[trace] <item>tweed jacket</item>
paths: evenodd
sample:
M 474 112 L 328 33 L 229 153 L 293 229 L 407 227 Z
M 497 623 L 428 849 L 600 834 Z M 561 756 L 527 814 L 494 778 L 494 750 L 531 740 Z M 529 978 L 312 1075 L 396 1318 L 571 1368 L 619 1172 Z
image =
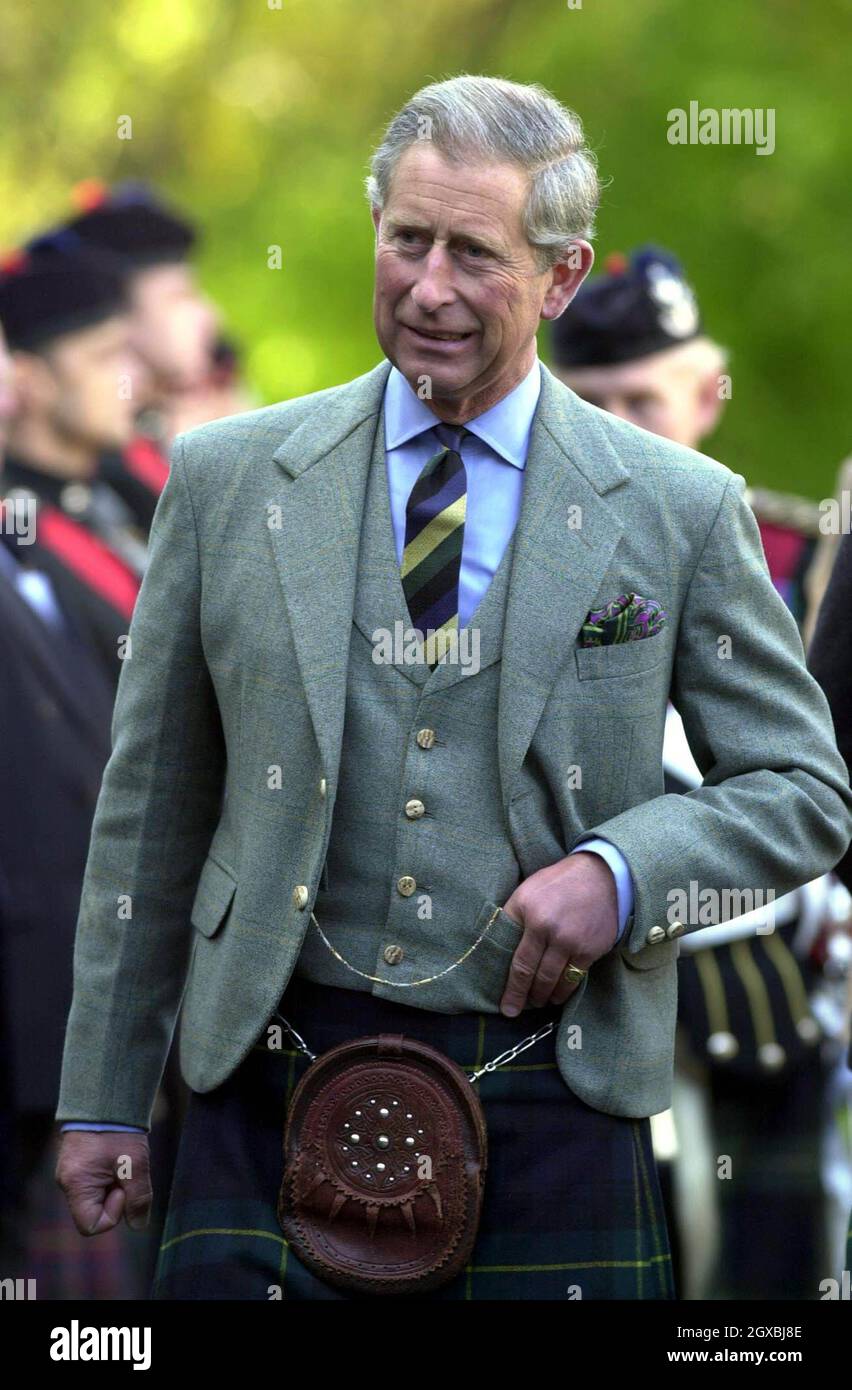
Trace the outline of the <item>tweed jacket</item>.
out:
M 366 481 L 390 363 L 384 361 L 343 385 L 194 429 L 179 437 L 153 526 L 151 556 L 130 629 L 131 648 L 119 681 L 111 754 L 98 801 L 76 936 L 74 997 L 68 1021 L 58 1118 L 147 1124 L 179 1015 L 181 1073 L 201 1093 L 225 1081 L 260 1038 L 294 968 L 326 858 L 340 763 L 354 589 Z M 584 402 L 542 367 L 542 389 L 533 423 L 503 631 L 497 731 L 500 787 L 506 822 L 525 876 L 569 852 L 586 833 L 599 834 L 620 848 L 634 877 L 635 909 L 620 943 L 596 963 L 562 1010 L 556 1055 L 565 1080 L 587 1103 L 609 1113 L 644 1117 L 670 1104 L 679 934 L 707 921 L 671 922 L 671 891 L 790 890 L 832 868 L 852 837 L 852 795 L 824 696 L 806 669 L 797 627 L 770 580 L 742 477 L 714 460 L 636 428 Z M 641 640 L 587 648 L 579 640 L 586 613 L 628 590 L 661 603 L 668 617 L 662 630 Z M 704 783 L 686 795 L 665 794 L 661 753 L 668 697 L 679 711 Z M 498 923 L 509 946 L 521 933 L 505 912 Z

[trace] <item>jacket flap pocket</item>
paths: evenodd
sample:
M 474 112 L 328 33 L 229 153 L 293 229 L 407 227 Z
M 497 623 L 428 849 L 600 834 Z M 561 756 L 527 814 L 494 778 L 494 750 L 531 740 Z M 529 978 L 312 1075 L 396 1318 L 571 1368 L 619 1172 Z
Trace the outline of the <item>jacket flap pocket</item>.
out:
M 206 936 L 212 936 L 221 924 L 228 910 L 237 886 L 236 880 L 225 868 L 212 858 L 208 856 L 201 873 L 191 913 L 191 924 Z
M 672 960 L 676 960 L 679 954 L 679 944 L 677 940 L 667 940 L 645 946 L 637 952 L 630 952 L 626 946 L 619 946 L 618 951 L 624 961 L 632 970 L 650 970 L 666 965 Z
M 653 668 L 662 661 L 666 653 L 666 645 L 661 632 L 652 636 L 625 642 L 593 647 L 575 647 L 575 653 L 578 676 L 582 680 L 606 678 L 629 675 Z

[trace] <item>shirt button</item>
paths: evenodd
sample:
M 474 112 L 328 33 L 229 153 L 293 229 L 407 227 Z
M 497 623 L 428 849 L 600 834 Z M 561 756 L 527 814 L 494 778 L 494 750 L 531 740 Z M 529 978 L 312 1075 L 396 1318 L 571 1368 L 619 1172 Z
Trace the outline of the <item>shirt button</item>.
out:
M 309 893 L 308 888 L 304 885 L 298 885 L 293 889 L 292 898 L 294 906 L 300 910 L 304 910 L 309 900 Z
M 416 882 L 414 878 L 408 875 L 399 878 L 397 882 L 397 888 L 400 894 L 405 897 L 409 897 L 416 890 Z
M 436 736 L 434 730 L 428 728 L 424 728 L 419 730 L 416 736 L 416 743 L 423 749 L 430 749 L 434 745 Z
M 403 959 L 403 949 L 398 945 L 389 945 L 384 948 L 383 955 L 384 961 L 389 965 L 396 965 Z
M 327 791 L 327 782 L 325 777 L 321 777 L 319 784 L 319 793 L 322 798 L 325 798 Z
M 416 819 L 422 817 L 425 813 L 425 805 L 420 799 L 414 798 L 408 801 L 405 806 L 405 814 L 410 819 Z

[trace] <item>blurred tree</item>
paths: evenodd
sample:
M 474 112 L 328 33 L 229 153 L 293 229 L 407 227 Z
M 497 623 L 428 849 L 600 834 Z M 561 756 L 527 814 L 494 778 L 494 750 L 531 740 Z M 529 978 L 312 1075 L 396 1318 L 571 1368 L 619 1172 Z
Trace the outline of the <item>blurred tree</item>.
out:
M 264 401 L 318 389 L 364 371 L 380 358 L 371 320 L 373 234 L 362 189 L 369 154 L 392 112 L 423 83 L 468 70 L 542 83 L 581 114 L 608 184 L 598 221 L 598 255 L 654 239 L 680 254 L 699 293 L 709 330 L 732 350 L 733 399 L 710 450 L 753 482 L 822 497 L 832 490 L 837 461 L 849 451 L 852 422 L 844 405 L 852 364 L 847 302 L 850 278 L 845 250 L 852 196 L 845 176 L 852 154 L 852 103 L 849 93 L 850 0 L 828 0 L 806 9 L 794 0 L 721 0 L 704 8 L 682 0 L 341 0 L 117 0 L 77 0 L 73 8 L 45 0 L 39 5 L 0 12 L 0 245 L 7 248 L 68 209 L 69 189 L 81 178 L 148 178 L 196 215 L 205 231 L 201 273 L 245 346 L 249 379 Z M 694 100 L 708 107 L 774 108 L 777 147 L 770 157 L 746 146 L 670 146 L 667 113 Z M 281 247 L 281 269 L 269 269 L 269 247 Z M 130 118 L 132 139 L 119 138 L 121 118 Z

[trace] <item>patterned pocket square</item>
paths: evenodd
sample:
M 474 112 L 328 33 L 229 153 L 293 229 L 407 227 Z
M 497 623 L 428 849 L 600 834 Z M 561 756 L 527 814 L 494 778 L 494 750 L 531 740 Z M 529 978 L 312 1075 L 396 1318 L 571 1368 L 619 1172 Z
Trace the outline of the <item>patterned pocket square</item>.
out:
M 590 611 L 580 631 L 580 645 L 586 648 L 643 639 L 654 635 L 660 631 L 667 620 L 667 614 L 655 600 L 645 599 L 634 593 L 628 593 L 619 596 L 600 609 Z

